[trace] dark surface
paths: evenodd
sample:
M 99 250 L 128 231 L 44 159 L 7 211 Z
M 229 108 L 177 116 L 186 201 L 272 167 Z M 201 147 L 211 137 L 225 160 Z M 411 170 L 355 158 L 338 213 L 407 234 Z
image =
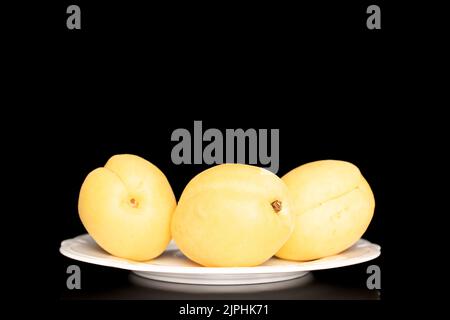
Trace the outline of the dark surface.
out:
M 67 275 L 61 269 L 61 300 L 89 300 L 93 299 L 110 300 L 186 300 L 318 300 L 378 300 L 381 296 L 380 290 L 367 290 L 366 283 L 367 276 L 366 271 L 368 265 L 381 263 L 381 258 L 359 265 L 330 270 L 317 271 L 296 279 L 266 284 L 214 286 L 181 284 L 170 283 L 142 278 L 133 274 L 128 271 L 86 264 L 62 257 L 61 262 L 61 267 L 72 264 L 78 264 L 81 269 L 81 290 L 70 290 L 66 288 L 64 279 Z

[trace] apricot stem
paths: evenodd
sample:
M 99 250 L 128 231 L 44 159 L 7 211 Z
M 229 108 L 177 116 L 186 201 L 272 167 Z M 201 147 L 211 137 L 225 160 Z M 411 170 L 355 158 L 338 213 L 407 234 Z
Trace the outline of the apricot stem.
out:
M 138 202 L 134 199 L 136 198 L 131 198 L 130 201 L 131 206 L 135 208 L 138 206 Z
M 280 210 L 281 212 L 282 206 L 282 202 L 278 200 L 276 200 L 271 203 L 271 204 L 275 212 L 278 213 Z

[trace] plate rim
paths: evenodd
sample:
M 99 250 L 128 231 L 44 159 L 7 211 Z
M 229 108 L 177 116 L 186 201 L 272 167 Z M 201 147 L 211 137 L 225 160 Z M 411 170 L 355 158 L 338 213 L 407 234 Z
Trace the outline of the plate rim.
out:
M 60 253 L 69 258 L 87 263 L 133 271 L 163 273 L 186 274 L 261 274 L 297 272 L 321 270 L 330 269 L 348 266 L 366 262 L 374 259 L 380 256 L 381 252 L 381 246 L 362 238 L 357 241 L 351 248 L 356 245 L 371 248 L 368 252 L 361 256 L 350 258 L 340 261 L 334 261 L 335 266 L 330 267 L 327 263 L 326 258 L 305 262 L 300 262 L 281 259 L 280 260 L 292 262 L 292 265 L 272 266 L 265 266 L 263 265 L 251 267 L 205 267 L 200 265 L 191 267 L 181 266 L 166 266 L 147 264 L 143 263 L 116 257 L 110 255 L 113 260 L 105 260 L 102 258 L 92 257 L 83 253 L 76 252 L 70 247 L 77 242 L 82 242 L 89 238 L 95 242 L 91 236 L 86 233 L 69 239 L 63 240 L 59 249 Z M 280 259 L 273 256 L 271 259 Z M 311 261 L 315 264 L 310 265 Z M 320 263 L 322 259 L 324 263 Z

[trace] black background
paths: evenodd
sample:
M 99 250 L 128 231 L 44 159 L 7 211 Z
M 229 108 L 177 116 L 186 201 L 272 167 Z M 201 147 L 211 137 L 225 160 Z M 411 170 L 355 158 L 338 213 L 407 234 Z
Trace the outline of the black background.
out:
M 58 254 L 59 242 L 85 232 L 77 213 L 78 191 L 86 175 L 116 153 L 132 153 L 142 156 L 156 165 L 166 174 L 178 198 L 187 182 L 207 166 L 200 165 L 173 165 L 169 155 L 174 144 L 170 139 L 172 130 L 185 127 L 192 132 L 194 120 L 203 120 L 203 128 L 280 128 L 280 175 L 306 162 L 322 159 L 338 159 L 350 161 L 359 167 L 374 191 L 376 202 L 374 218 L 364 237 L 383 246 L 382 256 L 374 261 L 356 266 L 314 273 L 317 290 L 310 295 L 296 292 L 265 294 L 260 299 L 386 299 L 389 295 L 389 280 L 387 222 L 391 214 L 392 188 L 396 178 L 391 174 L 401 161 L 398 156 L 406 134 L 397 128 L 399 117 L 393 110 L 396 102 L 392 94 L 396 89 L 396 77 L 402 66 L 394 64 L 400 54 L 396 49 L 410 30 L 395 22 L 400 10 L 382 1 L 373 2 L 382 8 L 382 30 L 367 30 L 365 9 L 371 2 L 347 3 L 343 1 L 319 2 L 294 6 L 267 4 L 172 4 L 156 6 L 117 2 L 111 3 L 75 1 L 82 9 L 82 30 L 67 30 L 65 8 L 73 2 L 62 2 L 51 7 L 50 26 L 55 33 L 49 51 L 50 64 L 46 65 L 51 81 L 47 97 L 49 105 L 60 107 L 40 111 L 49 121 L 46 139 L 51 142 L 53 157 L 47 164 L 55 174 L 57 209 L 52 215 L 58 223 L 51 243 L 56 260 L 56 297 L 64 308 L 67 299 L 184 299 L 190 296 L 158 292 L 153 294 L 130 287 L 127 272 L 79 263 L 82 269 L 82 291 L 76 292 L 65 289 L 66 267 L 75 262 Z M 365 289 L 366 266 L 373 263 L 382 266 L 382 294 Z M 277 312 L 294 309 L 296 305 L 271 302 Z M 152 308 L 165 308 L 174 316 L 175 304 L 151 303 Z M 257 298 L 258 296 L 233 294 L 219 297 L 224 299 Z M 350 305 L 332 305 L 344 309 Z

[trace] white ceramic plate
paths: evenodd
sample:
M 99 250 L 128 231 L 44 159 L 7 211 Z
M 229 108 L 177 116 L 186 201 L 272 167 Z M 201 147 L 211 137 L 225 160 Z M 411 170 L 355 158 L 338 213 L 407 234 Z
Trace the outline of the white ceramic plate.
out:
M 171 242 L 163 254 L 155 259 L 145 262 L 137 262 L 112 256 L 99 247 L 89 235 L 85 234 L 74 238 L 66 240 L 61 243 L 60 252 L 70 258 L 88 263 L 130 270 L 140 276 L 156 280 L 179 283 L 220 285 L 266 283 L 293 279 L 303 276 L 310 271 L 335 268 L 361 263 L 374 259 L 380 255 L 381 247 L 361 238 L 355 245 L 338 255 L 307 262 L 297 262 L 284 260 L 273 257 L 260 266 L 252 267 L 203 267 L 191 261 L 183 255 L 174 242 Z

